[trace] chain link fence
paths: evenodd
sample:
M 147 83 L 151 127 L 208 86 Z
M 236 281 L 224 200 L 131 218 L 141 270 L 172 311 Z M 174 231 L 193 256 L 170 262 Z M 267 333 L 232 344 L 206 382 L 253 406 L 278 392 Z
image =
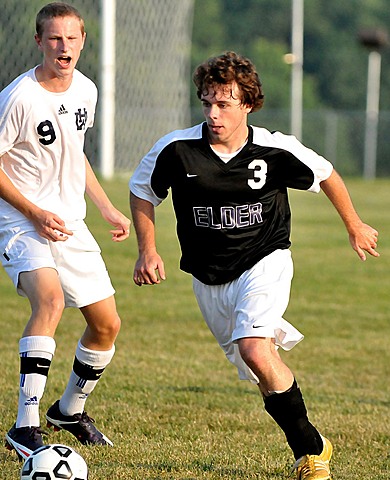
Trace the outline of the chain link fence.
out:
M 116 0 L 116 30 L 115 34 L 116 50 L 115 99 L 115 173 L 131 171 L 158 138 L 171 130 L 188 126 L 190 121 L 189 72 L 192 25 L 193 0 Z M 49 1 L 35 0 L 3 0 L 1 6 L 0 27 L 0 50 L 2 54 L 2 67 L 0 71 L 0 90 L 23 72 L 41 62 L 41 56 L 34 39 L 36 14 Z M 79 10 L 85 21 L 87 40 L 77 67 L 100 87 L 101 24 L 100 17 L 102 9 L 101 0 L 67 0 Z M 102 133 L 99 116 L 101 102 L 99 102 L 94 128 L 87 133 L 85 150 L 93 166 L 99 168 L 99 137 Z

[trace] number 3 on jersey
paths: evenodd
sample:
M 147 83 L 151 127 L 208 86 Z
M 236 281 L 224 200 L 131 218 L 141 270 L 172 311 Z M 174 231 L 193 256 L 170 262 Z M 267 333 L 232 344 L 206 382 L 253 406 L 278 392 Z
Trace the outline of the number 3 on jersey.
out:
M 253 189 L 261 189 L 264 185 L 266 181 L 267 169 L 267 164 L 264 160 L 260 159 L 255 159 L 248 165 L 248 169 L 253 171 L 253 178 L 248 179 L 248 185 Z
M 53 125 L 52 124 L 49 120 L 45 120 L 38 125 L 37 130 L 38 135 L 40 136 L 39 141 L 41 143 L 44 145 L 48 145 L 52 144 L 55 140 L 56 136 Z

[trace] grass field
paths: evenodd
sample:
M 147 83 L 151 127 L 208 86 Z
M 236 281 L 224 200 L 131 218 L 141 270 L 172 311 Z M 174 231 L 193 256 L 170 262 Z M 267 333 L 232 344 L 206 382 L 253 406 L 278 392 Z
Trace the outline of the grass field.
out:
M 159 250 L 165 261 L 168 279 L 159 286 L 137 288 L 131 281 L 132 271 L 137 254 L 135 235 L 123 244 L 112 244 L 107 227 L 93 207 L 89 208 L 88 222 L 100 244 L 117 293 L 117 304 L 123 323 L 117 343 L 117 354 L 87 404 L 87 411 L 115 444 L 115 448 L 89 448 L 78 445 L 71 435 L 62 432 L 49 434 L 47 443 L 64 443 L 77 448 L 89 464 L 91 480 L 153 480 L 238 479 L 279 480 L 289 478 L 293 460 L 282 434 L 264 410 L 257 389 L 247 382 L 240 382 L 233 367 L 228 363 L 203 323 L 192 294 L 190 277 L 178 270 L 179 253 L 170 203 L 166 201 L 157 211 Z M 302 387 L 311 420 L 334 444 L 333 474 L 337 480 L 388 480 L 390 476 L 390 442 L 389 427 L 390 387 L 390 324 L 389 320 L 390 268 L 390 227 L 389 204 L 390 181 L 367 182 L 352 180 L 347 182 L 356 206 L 363 219 L 380 230 L 379 259 L 369 258 L 362 263 L 350 247 L 344 227 L 325 196 L 291 191 L 293 215 L 292 247 L 295 269 L 291 301 L 285 317 L 305 334 L 305 341 L 284 356 Z M 4 271 L 0 271 L 1 330 L 0 431 L 2 437 L 13 423 L 16 415 L 19 361 L 17 353 L 19 337 L 29 314 L 28 302 L 16 295 Z M 57 350 L 42 403 L 42 424 L 45 410 L 62 394 L 72 365 L 75 346 L 83 328 L 82 318 L 78 310 L 66 310 L 56 336 Z M 103 183 L 109 195 L 123 211 L 128 212 L 127 179 Z M 20 466 L 15 454 L 3 449 L 0 454 L 1 477 L 6 480 L 18 479 Z

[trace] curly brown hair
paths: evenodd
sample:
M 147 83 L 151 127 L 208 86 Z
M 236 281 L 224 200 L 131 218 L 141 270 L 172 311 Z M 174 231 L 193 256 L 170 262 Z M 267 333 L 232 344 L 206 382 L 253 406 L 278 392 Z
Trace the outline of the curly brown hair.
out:
M 262 108 L 264 101 L 264 97 L 262 89 L 262 85 L 254 65 L 249 59 L 234 52 L 228 51 L 221 55 L 209 58 L 207 61 L 199 65 L 195 70 L 193 76 L 194 83 L 197 88 L 197 95 L 200 100 L 202 95 L 207 95 L 210 89 L 217 90 L 220 85 L 229 85 L 235 82 L 238 86 L 241 93 L 241 103 L 250 107 L 252 112 L 258 111 Z
M 36 33 L 39 38 L 43 38 L 42 37 L 44 26 L 45 21 L 52 18 L 61 17 L 73 16 L 79 19 L 80 23 L 81 33 L 84 34 L 84 21 L 79 12 L 76 8 L 68 4 L 61 2 L 52 2 L 43 7 L 38 13 L 36 19 Z

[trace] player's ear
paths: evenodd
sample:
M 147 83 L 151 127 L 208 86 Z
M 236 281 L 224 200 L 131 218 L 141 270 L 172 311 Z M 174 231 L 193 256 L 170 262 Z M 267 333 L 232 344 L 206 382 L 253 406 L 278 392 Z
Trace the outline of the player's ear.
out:
M 84 47 L 85 43 L 87 34 L 86 33 L 85 31 L 82 35 L 82 42 L 81 51 Z
M 242 107 L 245 113 L 248 114 L 252 112 L 253 107 L 252 105 L 244 104 L 243 103 L 243 107 Z
M 41 39 L 38 35 L 37 32 L 34 36 L 34 38 L 38 47 L 41 51 L 42 48 L 41 47 Z

